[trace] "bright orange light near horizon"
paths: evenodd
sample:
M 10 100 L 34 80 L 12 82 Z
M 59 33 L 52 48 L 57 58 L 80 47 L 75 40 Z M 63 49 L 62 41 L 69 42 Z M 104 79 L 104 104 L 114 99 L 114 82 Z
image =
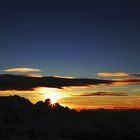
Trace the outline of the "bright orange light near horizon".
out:
M 37 91 L 41 93 L 42 93 L 42 94 L 45 99 L 48 98 L 51 100 L 51 104 L 56 104 L 54 103 L 58 102 L 58 99 L 63 97 L 61 91 L 59 89 L 53 88 L 37 87 L 39 88 L 34 89 Z
M 51 100 L 51 104 L 55 104 L 60 97 L 60 94 L 56 92 L 51 92 L 53 93 L 49 93 L 45 96 L 47 97 Z

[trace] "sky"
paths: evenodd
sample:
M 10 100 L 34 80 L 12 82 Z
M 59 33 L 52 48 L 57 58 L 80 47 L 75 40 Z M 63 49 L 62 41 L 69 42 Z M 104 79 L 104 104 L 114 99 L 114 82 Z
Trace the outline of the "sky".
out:
M 5 88 L 1 86 L 1 95 L 18 94 L 26 97 L 35 103 L 38 99 L 43 100 L 48 97 L 47 94 L 58 96 L 58 101 L 63 105 L 76 108 L 96 108 L 139 107 L 140 93 L 140 81 L 139 77 L 140 57 L 139 58 L 140 50 L 140 2 L 137 0 L 132 1 L 128 0 L 75 0 L 68 1 L 64 0 L 27 0 L 22 1 L 14 0 L 6 0 L 0 2 L 0 61 L 0 78 L 4 74 L 21 75 L 35 77 L 40 76 L 48 78 L 50 76 L 56 80 L 66 80 L 69 86 L 62 85 L 58 88 L 52 82 L 50 87 L 43 85 L 43 89 L 35 87 L 39 90 L 34 90 L 31 88 L 22 91 L 15 87 L 7 88 L 10 85 L 5 84 Z M 79 84 L 78 78 L 82 83 L 87 79 L 92 80 L 85 85 Z M 95 79 L 106 80 L 105 83 L 97 83 Z M 76 79 L 73 84 L 69 79 Z M 111 80 L 111 84 L 106 83 L 107 80 Z M 12 94 L 10 90 L 14 90 Z M 14 80 L 14 76 L 11 78 Z

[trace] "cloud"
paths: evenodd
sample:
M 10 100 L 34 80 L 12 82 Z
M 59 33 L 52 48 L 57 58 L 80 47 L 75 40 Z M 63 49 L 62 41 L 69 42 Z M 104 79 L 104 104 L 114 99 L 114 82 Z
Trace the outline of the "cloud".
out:
M 56 75 L 52 77 L 60 78 L 64 78 L 71 79 L 75 79 L 75 77 L 69 76 L 62 76 Z
M 0 75 L 0 90 L 33 90 L 34 88 L 41 87 L 49 87 L 56 88 L 73 87 L 80 87 L 94 85 L 105 85 L 112 84 L 112 81 L 110 80 L 92 79 L 72 78 L 74 79 L 67 78 L 63 78 L 50 76 L 46 77 L 36 77 L 21 75 L 11 75 L 5 74 L 7 75 Z
M 128 96 L 128 95 L 124 93 L 114 92 L 96 92 L 92 93 L 86 93 L 79 95 L 82 96 Z
M 33 68 L 19 67 L 17 68 L 11 68 L 3 70 L 5 72 L 38 72 L 42 70 L 34 68 Z
M 118 86 L 123 85 L 136 84 L 140 84 L 140 78 L 127 78 L 123 79 L 115 79 L 111 81 L 115 81 L 111 83 L 113 84 L 111 85 Z
M 131 76 L 140 76 L 140 73 L 134 73 L 136 74 L 131 74 Z
M 134 74 L 122 72 L 105 72 L 101 73 L 97 73 L 96 76 L 109 77 L 113 76 L 118 77 L 132 76 L 140 76 L 140 73 L 134 73 Z
M 26 74 L 26 76 L 33 77 L 44 77 L 42 75 L 38 74 L 34 74 L 30 73 L 32 74 Z
M 78 88 L 83 87 L 94 87 L 102 85 L 103 86 L 117 86 L 131 84 L 140 84 L 140 78 L 118 79 L 109 80 L 99 79 L 93 79 L 87 78 L 89 79 L 81 78 L 65 78 L 50 76 L 35 77 L 31 76 L 19 75 L 4 74 L 6 75 L 0 75 L 0 90 L 34 90 L 35 88 L 42 87 L 61 88 L 59 89 L 65 88 L 69 88 L 74 87 Z

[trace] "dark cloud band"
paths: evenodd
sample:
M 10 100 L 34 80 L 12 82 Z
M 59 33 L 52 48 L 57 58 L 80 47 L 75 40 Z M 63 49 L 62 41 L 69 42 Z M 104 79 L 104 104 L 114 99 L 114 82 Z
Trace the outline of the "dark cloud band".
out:
M 77 87 L 84 86 L 94 85 L 107 84 L 111 84 L 112 82 L 111 80 L 107 80 L 93 79 L 88 79 L 76 78 L 72 79 L 66 78 L 52 77 L 54 76 L 44 77 L 34 77 L 19 75 L 1 75 L 0 78 L 0 90 L 32 90 L 37 87 L 48 87 L 59 88 L 75 86 Z
M 75 78 L 69 79 L 71 78 L 65 78 L 49 76 L 47 77 L 35 77 L 20 75 L 0 75 L 0 90 L 34 90 L 34 88 L 41 87 L 49 87 L 56 88 L 73 87 L 81 87 L 86 86 L 84 87 L 93 86 L 105 85 L 114 86 L 122 85 L 133 84 L 140 84 L 140 78 L 122 79 L 111 80 L 97 79 Z

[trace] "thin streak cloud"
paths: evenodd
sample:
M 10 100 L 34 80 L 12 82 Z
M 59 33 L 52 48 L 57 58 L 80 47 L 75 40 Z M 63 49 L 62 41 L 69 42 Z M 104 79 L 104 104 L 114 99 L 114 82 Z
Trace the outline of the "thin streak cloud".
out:
M 40 69 L 32 68 L 22 67 L 18 67 L 16 68 L 11 68 L 3 70 L 5 72 L 37 72 L 42 71 Z
M 113 92 L 94 92 L 92 93 L 86 93 L 79 95 L 82 96 L 129 96 L 125 93 Z
M 140 78 L 126 78 L 122 79 L 114 79 L 112 81 L 114 80 L 115 81 L 111 83 L 116 86 L 126 85 L 133 84 L 140 84 Z
M 133 73 L 119 72 L 104 72 L 100 73 L 97 73 L 96 76 L 107 77 L 119 77 L 132 76 L 140 76 L 140 73 Z

